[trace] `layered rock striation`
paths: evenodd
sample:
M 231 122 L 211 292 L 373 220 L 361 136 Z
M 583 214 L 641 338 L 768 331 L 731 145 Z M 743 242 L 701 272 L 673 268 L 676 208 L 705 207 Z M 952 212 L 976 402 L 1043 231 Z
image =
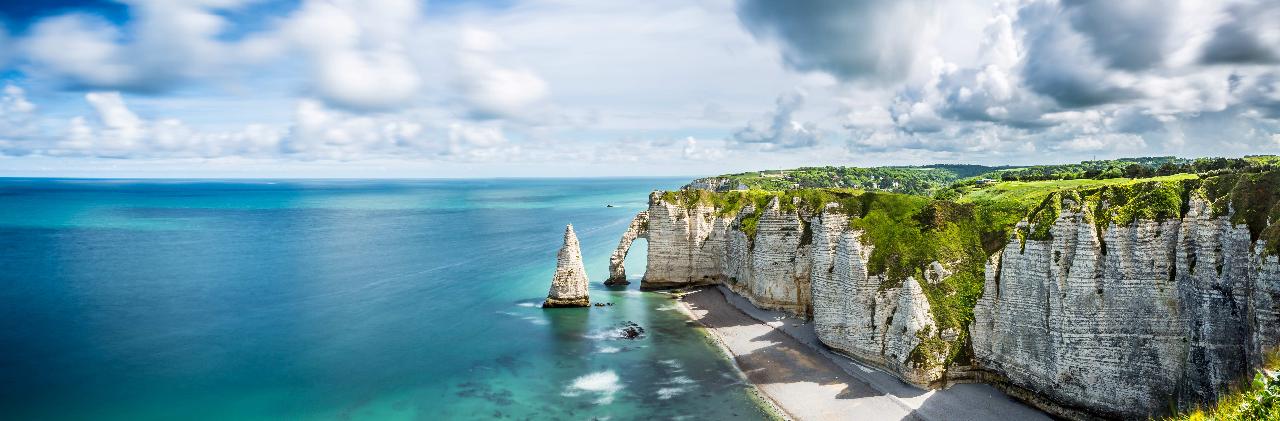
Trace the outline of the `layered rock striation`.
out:
M 1061 211 L 1045 219 L 1023 220 L 1004 242 L 996 238 L 995 248 L 979 245 L 976 272 L 966 269 L 966 256 L 953 253 L 904 273 L 888 270 L 865 214 L 849 210 L 850 203 L 811 206 L 785 196 L 733 206 L 707 201 L 674 200 L 670 194 L 653 193 L 647 209 L 632 224 L 611 261 L 611 273 L 621 274 L 620 264 L 635 237 L 649 240 L 649 256 L 641 288 L 652 289 L 716 283 L 725 285 L 762 308 L 779 309 L 812 317 L 819 340 L 836 351 L 894 373 L 905 381 L 925 387 L 941 387 L 952 381 L 985 380 L 1045 409 L 1070 418 L 1145 418 L 1211 402 L 1259 363 L 1264 351 L 1280 345 L 1280 264 L 1256 229 L 1238 222 L 1238 209 L 1191 194 L 1171 216 L 1153 217 L 1137 211 L 1131 219 L 1096 219 L 1108 202 L 1084 202 L 1077 196 L 1060 196 Z M 968 296 L 957 279 L 977 276 L 970 282 L 981 290 Z M 955 312 L 968 298 L 967 315 Z M 956 226 L 946 225 L 939 233 L 952 233 Z
M 562 245 L 557 255 L 557 264 L 548 295 L 543 305 L 544 308 L 565 307 L 585 307 L 590 305 L 588 290 L 588 280 L 582 260 L 579 242 L 571 224 L 566 226 Z
M 971 330 L 975 364 L 998 375 L 1001 381 L 1064 407 L 1064 416 L 1076 411 L 1104 417 L 1146 418 L 1163 414 L 1171 405 L 1186 407 L 1210 403 L 1259 363 L 1264 350 L 1276 347 L 1280 269 L 1275 256 L 1263 256 L 1264 244 L 1254 244 L 1247 226 L 1231 224 L 1229 215 L 1213 217 L 1205 200 L 1192 198 L 1184 218 L 1161 221 L 1145 220 L 1100 230 L 1084 212 L 1066 211 L 1051 224 L 1051 240 L 1012 242 L 991 260 L 982 298 L 978 301 Z
M 894 285 L 882 275 L 868 274 L 868 261 L 872 248 L 859 241 L 860 231 L 849 228 L 849 217 L 835 210 L 818 213 L 791 206 L 784 209 L 781 199 L 774 197 L 757 209 L 756 204 L 748 204 L 736 212 L 727 212 L 705 203 L 675 203 L 657 192 L 650 195 L 649 208 L 635 219 L 647 221 L 646 229 L 634 236 L 629 228 L 611 259 L 611 273 L 622 274 L 621 263 L 635 238 L 645 238 L 649 241 L 646 272 L 641 282 L 641 289 L 657 289 L 721 283 L 761 308 L 781 310 L 814 318 L 819 339 L 832 348 L 865 362 L 884 367 L 910 382 L 927 386 L 941 382 L 947 349 L 919 350 L 922 342 L 943 334 L 934 324 L 929 303 L 918 280 L 911 278 Z

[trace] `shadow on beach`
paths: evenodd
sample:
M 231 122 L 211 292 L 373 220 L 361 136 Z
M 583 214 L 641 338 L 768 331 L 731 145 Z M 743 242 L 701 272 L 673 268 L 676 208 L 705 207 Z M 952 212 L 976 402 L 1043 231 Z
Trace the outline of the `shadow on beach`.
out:
M 708 329 L 732 356 L 745 377 L 790 416 L 797 419 L 993 419 L 997 418 L 1028 419 L 1050 419 L 1042 413 L 1016 401 L 988 384 L 959 384 L 944 390 L 925 390 L 906 383 L 891 374 L 863 366 L 831 350 L 817 340 L 810 324 L 786 326 L 802 322 L 775 312 L 756 309 L 743 298 L 715 287 L 707 287 L 685 295 L 682 299 L 695 321 Z

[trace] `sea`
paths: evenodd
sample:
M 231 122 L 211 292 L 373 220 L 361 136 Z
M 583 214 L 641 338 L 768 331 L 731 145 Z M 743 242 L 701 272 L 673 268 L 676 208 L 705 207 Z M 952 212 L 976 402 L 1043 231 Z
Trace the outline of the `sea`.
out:
M 645 264 L 645 243 L 639 239 L 625 263 L 633 283 L 625 288 L 604 287 L 609 256 L 635 213 L 645 208 L 649 191 L 679 187 L 685 179 L 285 180 L 125 180 L 0 178 L 0 420 L 198 420 L 767 419 L 770 415 L 725 355 L 680 311 L 668 294 L 638 291 Z M 573 224 L 581 242 L 593 300 L 612 306 L 542 310 L 566 224 Z M 631 322 L 643 329 L 643 336 L 629 340 L 620 333 Z

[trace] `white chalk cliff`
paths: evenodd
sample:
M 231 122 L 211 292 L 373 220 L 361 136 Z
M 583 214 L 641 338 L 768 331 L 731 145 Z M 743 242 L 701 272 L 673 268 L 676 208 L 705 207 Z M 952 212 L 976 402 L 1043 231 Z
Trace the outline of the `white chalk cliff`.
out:
M 1275 256 L 1262 256 L 1263 244 L 1252 243 L 1247 226 L 1231 224 L 1228 216 L 1212 217 L 1207 202 L 1194 197 L 1184 218 L 1158 222 L 1143 219 L 1130 226 L 1110 226 L 1100 238 L 1094 224 L 1080 212 L 1064 212 L 1053 224 L 1051 241 L 1012 242 L 989 263 L 984 294 L 975 307 L 975 320 L 971 327 L 973 350 L 977 365 L 1003 378 L 1009 385 L 1059 405 L 1109 417 L 1144 418 L 1162 413 L 1171 402 L 1208 403 L 1260 362 L 1262 351 L 1279 345 L 1280 266 Z
M 590 305 L 588 293 L 588 280 L 582 260 L 579 242 L 571 224 L 566 227 L 564 235 L 563 244 L 558 253 L 556 269 L 547 298 L 544 303 L 543 307 L 584 307 Z
M 842 353 L 887 369 L 910 382 L 926 386 L 942 381 L 944 355 L 911 355 L 924 337 L 943 334 L 934 327 L 927 300 L 914 277 L 893 288 L 882 288 L 883 277 L 867 275 L 866 260 L 871 248 L 858 242 L 859 231 L 848 229 L 848 217 L 833 211 L 814 216 L 782 211 L 776 198 L 761 212 L 753 239 L 739 228 L 742 218 L 755 212 L 752 204 L 733 215 L 720 215 L 711 205 L 699 204 L 687 207 L 665 201 L 658 192 L 651 194 L 643 231 L 625 234 L 611 262 L 611 273 L 621 273 L 621 262 L 635 237 L 648 239 L 647 268 L 640 287 L 645 290 L 708 284 L 724 284 L 759 307 L 786 311 L 814 318 L 820 340 Z
M 720 283 L 764 308 L 779 309 L 811 317 L 819 340 L 836 351 L 892 372 L 909 383 L 936 388 L 953 381 L 987 381 L 1051 412 L 1071 418 L 1145 418 L 1166 413 L 1172 403 L 1182 407 L 1213 401 L 1232 382 L 1246 376 L 1265 350 L 1280 345 L 1280 262 L 1262 253 L 1264 244 L 1252 240 L 1247 227 L 1230 223 L 1230 213 L 1214 218 L 1207 203 L 1194 197 L 1184 217 L 1159 222 L 1148 220 L 1100 229 L 1084 213 L 1064 210 L 1053 223 L 1049 241 L 1011 239 L 988 262 L 983 293 L 969 328 L 973 362 L 948 366 L 946 350 L 921 344 L 953 341 L 961 332 L 937 329 L 921 282 L 935 282 L 950 275 L 942 264 L 932 264 L 922 277 L 893 282 L 867 270 L 873 246 L 861 240 L 862 232 L 849 227 L 849 217 L 831 207 L 815 215 L 799 211 L 784 212 L 775 198 L 760 214 L 753 239 L 740 229 L 742 218 L 755 212 L 750 204 L 736 214 L 724 215 L 708 204 L 684 206 L 667 202 L 656 192 L 650 196 L 649 208 L 635 219 L 611 260 L 611 277 L 622 276 L 621 263 L 635 237 L 649 241 L 647 268 L 641 286 L 647 289 Z

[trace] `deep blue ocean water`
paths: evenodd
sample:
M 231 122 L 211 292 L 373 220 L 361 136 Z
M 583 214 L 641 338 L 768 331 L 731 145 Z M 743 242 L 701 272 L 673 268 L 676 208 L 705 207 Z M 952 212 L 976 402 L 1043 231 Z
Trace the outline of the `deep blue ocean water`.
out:
M 649 190 L 679 187 L 681 179 L 325 181 L 172 181 L 0 179 L 0 420 L 26 420 L 589 419 L 595 417 L 618 419 L 759 419 L 766 415 L 719 351 L 679 313 L 665 294 L 603 288 L 608 256 L 633 215 L 644 208 Z M 535 306 L 545 297 L 566 223 L 573 223 L 581 241 L 594 301 L 614 302 L 612 307 L 544 310 Z M 647 334 L 637 341 L 617 338 L 617 327 L 628 320 L 643 326 Z M 633 279 L 643 274 L 644 244 L 639 240 L 626 264 Z

